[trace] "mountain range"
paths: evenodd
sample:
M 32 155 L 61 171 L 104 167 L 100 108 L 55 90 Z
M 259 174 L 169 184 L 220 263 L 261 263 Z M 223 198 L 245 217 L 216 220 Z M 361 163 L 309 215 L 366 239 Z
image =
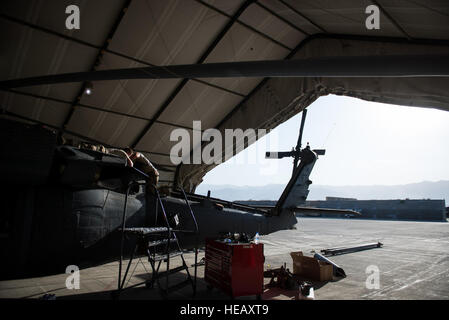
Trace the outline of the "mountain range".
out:
M 361 186 L 339 186 L 311 185 L 308 200 L 325 200 L 326 196 L 355 198 L 359 200 L 367 200 L 406 199 L 445 199 L 446 206 L 449 206 L 449 181 L 445 180 L 434 182 L 427 181 L 402 185 L 383 185 Z M 224 185 L 216 185 L 200 184 L 196 190 L 197 193 L 206 195 L 209 189 L 211 192 L 211 197 L 218 198 L 230 201 L 243 200 L 277 200 L 286 186 L 282 184 L 271 184 L 263 186 L 246 186 Z

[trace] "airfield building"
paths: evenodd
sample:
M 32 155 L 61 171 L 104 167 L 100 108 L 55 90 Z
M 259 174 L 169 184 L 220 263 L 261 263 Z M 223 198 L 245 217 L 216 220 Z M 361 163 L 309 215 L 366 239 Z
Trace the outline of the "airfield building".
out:
M 326 200 L 316 200 L 306 201 L 305 207 L 340 209 L 347 209 L 356 211 L 362 214 L 356 218 L 364 219 L 397 220 L 430 221 L 447 221 L 446 214 L 445 200 L 421 199 L 375 200 L 359 200 L 352 198 L 348 198 L 326 197 Z M 260 201 L 238 201 L 248 205 L 258 205 L 262 206 L 275 205 L 276 201 Z M 328 214 L 324 212 L 317 215 L 324 217 L 336 217 L 335 214 Z

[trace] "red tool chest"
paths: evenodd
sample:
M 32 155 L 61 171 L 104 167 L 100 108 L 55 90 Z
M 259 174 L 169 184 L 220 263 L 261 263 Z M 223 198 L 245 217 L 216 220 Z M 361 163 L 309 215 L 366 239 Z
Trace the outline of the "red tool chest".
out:
M 257 295 L 259 299 L 263 291 L 263 271 L 264 265 L 263 244 L 245 243 L 226 243 L 222 241 L 206 239 L 205 264 L 205 280 L 209 285 L 220 289 L 232 297 L 252 295 Z

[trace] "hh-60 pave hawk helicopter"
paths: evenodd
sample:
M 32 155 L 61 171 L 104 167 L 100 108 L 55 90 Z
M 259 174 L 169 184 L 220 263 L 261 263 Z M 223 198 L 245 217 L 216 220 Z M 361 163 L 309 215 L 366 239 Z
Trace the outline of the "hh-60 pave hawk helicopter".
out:
M 183 249 L 201 245 L 206 238 L 219 238 L 224 233 L 266 234 L 280 230 L 293 228 L 297 222 L 294 212 L 306 212 L 314 209 L 300 207 L 306 200 L 310 183 L 309 176 L 318 156 L 324 154 L 324 150 L 312 150 L 307 146 L 301 150 L 301 139 L 306 113 L 304 109 L 297 147 L 291 152 L 267 153 L 268 158 L 294 157 L 293 174 L 275 207 L 258 207 L 243 205 L 185 192 L 182 188 L 161 195 L 156 188 L 153 193 L 146 191 L 145 174 L 136 168 L 127 166 L 125 159 L 99 152 L 57 145 L 57 136 L 50 130 L 1 119 L 2 143 L 2 203 L 6 206 L 2 218 L 2 275 L 14 276 L 18 274 L 60 272 L 61 268 L 71 264 L 82 266 L 97 264 L 120 257 L 138 247 L 131 241 L 124 241 L 125 237 L 133 235 L 143 237 L 164 233 L 166 238 L 152 241 L 154 245 L 182 244 Z M 17 87 L 83 81 L 148 78 L 266 77 L 308 77 L 325 76 L 329 77 L 410 76 L 439 76 L 449 74 L 449 64 L 446 56 L 374 57 L 365 56 L 273 61 L 241 62 L 109 70 L 38 77 L 0 82 L 0 87 L 7 90 Z M 348 210 L 327 210 L 336 213 L 348 214 Z M 350 62 L 351 68 L 346 68 Z

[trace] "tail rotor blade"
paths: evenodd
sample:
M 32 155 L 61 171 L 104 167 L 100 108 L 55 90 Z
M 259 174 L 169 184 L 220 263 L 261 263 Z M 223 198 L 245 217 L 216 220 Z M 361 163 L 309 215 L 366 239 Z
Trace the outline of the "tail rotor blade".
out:
M 307 109 L 304 109 L 302 113 L 302 116 L 300 128 L 299 135 L 296 147 L 296 150 L 300 150 L 302 144 L 302 138 L 305 122 L 305 121 L 307 114 Z

